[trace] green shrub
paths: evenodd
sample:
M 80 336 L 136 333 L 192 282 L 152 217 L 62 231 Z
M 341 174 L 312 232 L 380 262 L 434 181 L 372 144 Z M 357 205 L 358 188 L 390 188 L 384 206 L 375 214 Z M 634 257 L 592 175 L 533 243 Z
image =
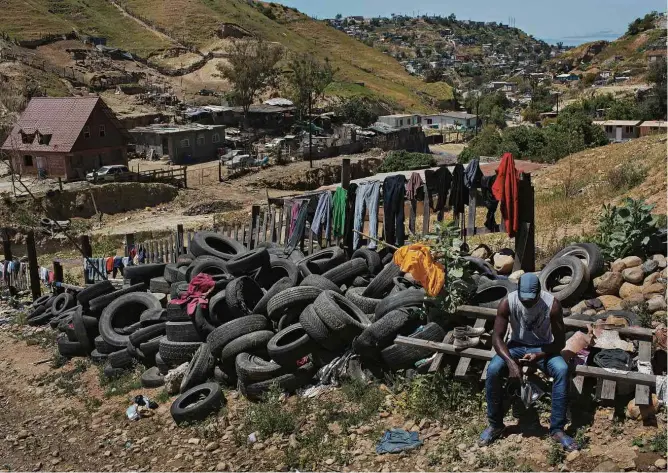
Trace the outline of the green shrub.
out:
M 646 203 L 642 200 L 626 198 L 623 207 L 605 205 L 601 214 L 597 231 L 597 239 L 606 258 L 612 260 L 632 255 L 643 255 L 647 246 L 655 236 L 658 228 L 656 219 L 652 216 L 651 212 L 654 206 Z
M 434 166 L 436 161 L 433 155 L 423 153 L 409 152 L 402 150 L 390 152 L 388 155 L 383 161 L 377 171 L 377 172 L 381 173 L 403 171 L 418 169 Z
M 648 170 L 645 168 L 639 168 L 633 167 L 630 162 L 609 171 L 607 174 L 607 179 L 610 185 L 614 189 L 630 189 L 636 187 L 644 181 L 648 174 Z

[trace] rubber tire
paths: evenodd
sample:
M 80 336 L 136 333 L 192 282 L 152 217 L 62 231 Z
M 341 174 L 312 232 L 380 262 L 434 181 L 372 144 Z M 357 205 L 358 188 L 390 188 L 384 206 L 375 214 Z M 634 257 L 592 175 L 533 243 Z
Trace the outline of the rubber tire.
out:
M 175 342 L 169 341 L 166 337 L 160 338 L 159 351 L 160 356 L 165 363 L 169 365 L 178 365 L 185 362 L 189 362 L 201 343 L 199 342 Z
M 231 342 L 236 339 L 247 334 L 268 329 L 271 325 L 265 316 L 255 314 L 239 318 L 226 323 L 218 327 L 212 331 L 207 338 L 207 342 L 213 355 L 219 359 L 223 349 Z
M 94 364 L 103 365 L 107 362 L 108 358 L 108 354 L 103 354 L 97 351 L 98 350 L 93 350 L 90 354 L 91 360 Z
M 165 382 L 164 379 L 164 375 L 160 373 L 160 369 L 156 366 L 148 369 L 143 372 L 140 379 L 142 387 L 149 389 L 152 388 L 157 388 L 163 386 Z
M 269 267 L 261 269 L 257 279 L 261 287 L 265 289 L 268 289 L 280 279 L 287 276 L 292 282 L 294 287 L 299 283 L 300 273 L 296 263 L 289 259 L 279 258 L 273 255 L 270 255 L 270 260 Z
M 316 369 L 313 363 L 308 363 L 292 373 L 285 374 L 280 376 L 263 381 L 251 384 L 245 384 L 239 383 L 241 393 L 251 401 L 259 401 L 263 399 L 264 394 L 270 390 L 275 385 L 284 391 L 293 392 L 299 388 L 309 383 L 315 374 Z
M 364 292 L 365 288 L 361 287 L 350 287 L 346 292 L 345 297 L 362 310 L 366 314 L 372 314 L 375 312 L 376 308 L 381 301 L 381 299 L 376 299 L 368 297 L 362 295 Z
M 141 344 L 160 336 L 164 335 L 166 331 L 166 322 L 162 322 L 142 328 L 133 333 L 129 336 L 129 340 L 130 344 L 138 348 Z
M 75 342 L 69 341 L 66 337 L 62 337 L 57 340 L 57 346 L 59 354 L 62 356 L 70 358 L 71 357 L 86 356 L 88 353 L 80 342 Z
M 574 256 L 584 261 L 588 267 L 590 280 L 603 274 L 605 263 L 603 255 L 599 246 L 594 243 L 575 243 L 577 244 L 567 246 L 553 256 L 551 261 L 560 257 L 569 255 Z
M 218 233 L 207 231 L 201 231 L 196 233 L 191 242 L 192 247 L 188 250 L 196 257 L 207 255 L 214 256 L 226 261 L 239 254 L 245 253 L 247 251 L 243 244 L 235 240 Z
M 109 379 L 114 379 L 119 377 L 125 374 L 126 373 L 126 369 L 122 368 L 115 368 L 111 366 L 109 362 L 108 362 L 104 365 L 103 372 L 105 377 Z
M 341 295 L 331 291 L 324 291 L 313 303 L 315 312 L 328 328 L 344 341 L 350 342 L 372 323 L 365 314 L 356 306 L 352 302 Z
M 187 305 L 185 304 L 181 305 L 170 302 L 166 307 L 165 318 L 167 322 L 183 322 L 190 321 L 190 318 L 187 313 Z
M 128 266 L 124 269 L 124 279 L 131 281 L 148 283 L 153 278 L 162 277 L 164 274 L 166 264 L 162 263 L 152 263 L 148 264 L 143 264 Z
M 153 356 L 158 354 L 160 342 L 164 336 L 158 336 L 147 341 L 140 344 L 138 350 L 142 352 L 146 356 Z
M 166 294 L 170 294 L 170 284 L 165 278 L 161 276 L 161 277 L 152 278 L 149 282 L 149 288 L 150 292 L 155 293 Z
M 260 286 L 254 280 L 247 276 L 243 276 L 232 280 L 227 286 L 225 290 L 225 301 L 229 309 L 232 318 L 237 318 L 246 315 L 252 314 L 252 310 L 258 303 L 264 295 Z
M 542 290 L 549 292 L 567 308 L 577 303 L 588 287 L 590 280 L 588 272 L 588 267 L 584 265 L 580 259 L 575 256 L 564 256 L 551 260 L 540 273 L 539 280 L 541 284 Z M 572 281 L 562 290 L 555 293 L 551 292 L 551 280 L 555 272 L 563 268 L 568 268 L 571 273 Z
M 129 350 L 127 349 L 117 351 L 108 355 L 108 361 L 112 368 L 126 368 L 132 365 L 133 361 L 133 357 Z
M 469 262 L 475 271 L 489 279 L 494 280 L 498 278 L 498 274 L 494 267 L 489 263 L 483 259 L 471 256 L 464 256 L 463 259 Z
M 299 322 L 312 340 L 317 344 L 326 350 L 334 352 L 338 352 L 345 346 L 345 342 L 335 335 L 319 317 L 315 311 L 314 306 L 309 304 L 299 316 Z
M 93 299 L 89 302 L 89 307 L 91 312 L 96 313 L 101 312 L 114 301 L 123 295 L 138 292 L 142 292 L 146 291 L 146 284 L 142 283 L 138 283 L 130 286 L 98 297 Z
M 322 274 L 322 276 L 330 280 L 337 285 L 349 284 L 356 278 L 354 277 L 365 275 L 370 272 L 365 259 L 356 258 L 342 264 Z
M 48 301 L 54 297 L 50 294 L 46 294 L 39 297 L 33 301 L 30 307 L 34 309 L 41 306 L 42 308 L 44 305 L 48 305 L 51 303 Z
M 409 335 L 414 332 L 417 327 L 420 323 L 419 318 L 411 314 L 409 310 L 399 309 L 390 312 L 379 320 L 374 322 L 358 337 L 353 341 L 353 350 L 360 355 L 377 357 L 381 350 L 391 345 L 398 334 Z
M 186 280 L 191 281 L 197 274 L 204 273 L 212 276 L 225 275 L 229 274 L 227 268 L 227 262 L 215 256 L 201 256 L 196 258 L 186 271 Z
M 347 261 L 347 256 L 344 250 L 341 248 L 334 246 L 334 247 L 323 249 L 305 257 L 300 261 L 298 262 L 298 266 L 302 265 L 307 268 L 313 273 L 315 269 L 316 274 L 321 274 Z
M 299 323 L 288 326 L 288 327 L 281 330 L 270 339 L 267 345 L 267 352 L 270 358 L 275 361 L 280 365 L 286 367 L 296 367 L 296 361 L 311 353 L 315 347 L 314 343 L 309 335 Z
M 237 255 L 228 261 L 227 265 L 227 269 L 230 274 L 237 276 L 247 275 L 259 269 L 269 266 L 270 260 L 270 256 L 266 248 L 260 247 L 247 252 Z
M 161 374 L 167 374 L 169 371 L 169 366 L 162 358 L 159 352 L 155 354 L 155 364 Z
M 78 292 L 77 297 L 77 301 L 85 308 L 87 308 L 91 300 L 114 291 L 114 287 L 112 283 L 108 280 L 104 280 L 96 283 Z
M 106 343 L 102 337 L 98 335 L 94 340 L 95 350 L 97 350 L 100 354 L 107 355 L 114 352 L 118 350 L 119 348 L 114 347 Z
M 195 386 L 206 381 L 213 371 L 214 363 L 214 359 L 207 343 L 202 343 L 194 354 L 180 385 L 180 392 L 183 393 Z
M 426 295 L 424 289 L 407 289 L 409 290 L 400 291 L 381 300 L 374 311 L 375 316 L 375 320 L 380 320 L 383 316 L 392 311 L 400 308 L 413 307 L 422 307 L 426 300 Z
M 393 288 L 393 278 L 403 275 L 400 267 L 393 262 L 390 262 L 374 277 L 362 293 L 363 296 L 372 298 L 381 299 Z
M 378 274 L 381 270 L 383 266 L 379 254 L 374 250 L 369 249 L 365 247 L 363 247 L 354 251 L 351 259 L 361 258 L 365 260 L 367 264 L 369 274 L 373 275 Z
M 179 267 L 174 262 L 166 264 L 164 269 L 163 278 L 170 284 L 177 282 L 178 278 L 179 270 L 178 272 Z
M 235 360 L 235 368 L 238 380 L 244 384 L 251 384 L 275 378 L 286 373 L 286 368 L 274 362 L 268 361 L 248 353 L 240 353 Z
M 610 316 L 620 317 L 625 319 L 628 323 L 629 327 L 633 327 L 640 326 L 640 321 L 638 316 L 635 312 L 631 311 L 619 310 L 608 310 L 601 314 L 598 314 L 590 317 L 590 320 L 594 321 L 605 319 Z
M 502 300 L 508 296 L 512 292 L 517 291 L 517 283 L 507 280 L 499 279 L 482 283 L 477 287 L 476 292 L 471 300 L 471 304 L 486 308 L 497 309 Z
M 429 349 L 393 344 L 381 350 L 381 357 L 383 361 L 390 369 L 395 370 L 413 368 L 414 363 L 422 359 L 430 357 L 434 352 Z M 445 336 L 443 329 L 437 323 L 429 323 L 419 332 L 409 335 L 410 338 L 438 342 L 442 342 Z
M 81 306 L 78 306 L 78 308 L 73 315 L 72 321 L 72 325 L 78 341 L 86 352 L 89 353 L 93 350 L 94 344 L 88 335 Z
M 284 290 L 295 286 L 293 280 L 288 277 L 284 277 L 275 282 L 271 287 L 263 296 L 253 309 L 253 313 L 258 314 L 267 314 L 267 305 L 270 299 L 276 295 Z
M 263 355 L 267 355 L 267 344 L 274 335 L 274 331 L 265 330 L 245 334 L 228 343 L 221 351 L 220 359 L 223 367 L 233 366 L 235 358 L 239 353 L 246 352 L 254 354 Z
M 270 299 L 267 305 L 267 312 L 270 318 L 275 321 L 279 321 L 283 316 L 290 312 L 300 314 L 306 306 L 314 302 L 319 295 L 323 292 L 322 289 L 310 286 L 299 286 L 286 289 Z
M 145 309 L 135 315 L 138 322 L 142 312 L 147 309 L 156 308 L 160 307 L 160 303 L 150 293 L 135 293 L 133 292 L 120 296 L 112 302 L 103 310 L 99 325 L 100 334 L 109 345 L 117 347 L 125 347 L 129 342 L 129 335 L 121 335 L 116 332 L 113 325 L 114 320 L 124 308 L 131 304 L 143 305 Z
M 192 321 L 184 321 L 182 322 L 167 322 L 165 326 L 165 332 L 167 340 L 174 342 L 203 342 Z
M 342 293 L 340 287 L 329 279 L 321 275 L 312 274 L 305 277 L 298 286 L 306 286 L 315 287 L 324 290 L 331 290 L 338 293 Z
M 220 385 L 217 383 L 208 382 L 194 387 L 180 395 L 172 404 L 170 410 L 172 417 L 177 425 L 187 422 L 200 421 L 206 419 L 209 415 L 216 414 L 225 404 L 225 400 Z M 204 398 L 200 400 L 203 394 Z
M 60 294 L 55 298 L 51 304 L 51 312 L 55 317 L 65 312 L 74 306 L 76 303 L 74 296 L 71 294 L 67 292 Z
M 166 322 L 166 309 L 161 307 L 159 308 L 149 309 L 143 312 L 140 316 L 140 324 L 144 327 L 148 327 L 152 325 L 159 324 Z

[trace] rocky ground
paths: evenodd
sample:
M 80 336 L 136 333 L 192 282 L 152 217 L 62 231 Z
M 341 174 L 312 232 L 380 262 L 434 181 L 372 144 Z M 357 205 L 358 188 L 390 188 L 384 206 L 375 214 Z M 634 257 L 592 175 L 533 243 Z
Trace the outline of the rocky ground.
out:
M 581 398 L 571 409 L 573 434 L 588 443 L 582 452 L 566 455 L 546 437 L 550 406 L 538 406 L 540 426 L 529 427 L 526 415 L 521 426 L 509 415 L 507 436 L 488 448 L 476 448 L 475 441 L 484 424 L 484 399 L 477 383 L 457 382 L 446 376 L 434 378 L 418 377 L 410 381 L 397 377 L 368 385 L 354 383 L 326 392 L 316 399 L 273 397 L 268 403 L 250 404 L 235 391 L 226 390 L 227 405 L 217 416 L 196 425 L 176 427 L 169 413 L 171 398 L 160 389 L 142 389 L 138 382 L 139 369 L 114 382 L 100 382 L 99 368 L 80 358 L 64 362 L 54 357 L 54 331 L 18 326 L 15 311 L 0 303 L 0 371 L 4 383 L 0 383 L 0 468 L 4 471 L 226 471 L 314 470 L 335 471 L 666 471 L 665 413 L 647 424 L 623 418 L 624 398 L 618 406 L 602 407 Z M 375 447 L 385 429 L 400 428 L 417 431 L 424 444 L 418 451 L 394 455 L 376 455 Z M 137 422 L 129 421 L 124 414 L 135 395 L 142 393 L 159 402 L 159 408 Z

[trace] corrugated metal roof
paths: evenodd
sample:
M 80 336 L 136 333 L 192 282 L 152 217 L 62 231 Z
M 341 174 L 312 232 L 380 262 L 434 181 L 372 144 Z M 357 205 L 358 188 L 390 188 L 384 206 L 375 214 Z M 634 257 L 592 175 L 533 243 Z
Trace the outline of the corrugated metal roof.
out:
M 63 98 L 41 97 L 34 97 L 29 103 L 17 122 L 2 148 L 6 150 L 13 150 L 37 152 L 70 152 L 93 110 L 100 99 L 99 97 L 69 97 Z M 51 134 L 51 138 L 48 144 L 38 144 L 36 137 L 31 143 L 23 143 L 21 131 L 31 134 L 37 132 L 44 134 Z
M 640 124 L 640 127 L 664 127 L 664 128 L 668 127 L 668 122 L 664 121 L 645 121 Z
M 606 126 L 635 126 L 641 123 L 641 120 L 608 120 L 604 122 L 605 127 Z

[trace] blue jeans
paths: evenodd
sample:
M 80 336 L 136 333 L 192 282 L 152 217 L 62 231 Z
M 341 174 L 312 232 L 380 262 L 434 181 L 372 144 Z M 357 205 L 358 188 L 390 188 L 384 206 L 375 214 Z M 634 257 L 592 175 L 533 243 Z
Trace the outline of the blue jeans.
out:
M 378 211 L 380 196 L 380 181 L 363 182 L 357 188 L 354 212 L 354 229 L 358 231 L 363 231 L 365 211 L 367 208 L 369 213 L 369 235 L 377 239 L 378 215 Z M 358 249 L 360 245 L 360 236 L 356 231 L 353 235 L 353 249 Z M 367 245 L 368 249 L 375 249 L 377 245 L 375 241 L 370 239 Z
M 536 363 L 539 368 L 553 378 L 552 397 L 552 406 L 550 424 L 550 433 L 564 429 L 567 421 L 567 396 L 569 383 L 568 365 L 560 355 L 548 355 Z M 502 378 L 508 375 L 506 361 L 497 354 L 490 362 L 487 373 L 486 388 L 487 413 L 489 424 L 492 428 L 502 428 L 504 415 L 503 408 L 503 387 Z M 511 357 L 516 360 L 522 358 L 525 354 L 542 352 L 542 348 L 519 345 L 511 342 L 508 346 Z

